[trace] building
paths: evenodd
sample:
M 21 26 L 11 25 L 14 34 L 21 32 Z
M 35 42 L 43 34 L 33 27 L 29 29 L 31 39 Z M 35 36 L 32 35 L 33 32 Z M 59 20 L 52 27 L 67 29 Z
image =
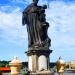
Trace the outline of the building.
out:
M 72 62 L 66 62 L 66 68 L 73 69 L 75 69 L 75 61 L 70 61 Z

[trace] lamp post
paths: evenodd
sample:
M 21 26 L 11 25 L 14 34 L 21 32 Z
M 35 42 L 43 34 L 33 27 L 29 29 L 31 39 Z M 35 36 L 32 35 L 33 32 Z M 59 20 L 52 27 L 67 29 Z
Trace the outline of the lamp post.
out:
M 63 75 L 65 68 L 65 61 L 60 58 L 59 59 L 56 63 L 57 71 L 57 72 L 59 75 Z
M 20 60 L 16 57 L 9 63 L 11 70 L 11 75 L 19 75 L 21 68 L 22 64 Z

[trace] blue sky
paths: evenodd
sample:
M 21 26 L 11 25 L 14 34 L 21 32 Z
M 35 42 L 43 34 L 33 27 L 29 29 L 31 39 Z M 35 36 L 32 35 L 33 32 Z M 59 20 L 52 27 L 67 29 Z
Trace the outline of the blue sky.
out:
M 49 4 L 49 8 L 46 11 L 46 16 L 48 23 L 49 21 L 50 26 L 48 30 L 48 34 L 52 41 L 51 44 L 51 48 L 53 51 L 50 57 L 51 61 L 53 62 L 57 61 L 57 60 L 60 56 L 66 61 L 68 61 L 75 60 L 75 0 L 43 0 L 45 1 L 41 0 L 39 2 L 40 5 L 46 4 L 48 3 Z M 22 12 L 27 5 L 31 3 L 32 0 L 0 0 L 0 60 L 10 60 L 15 56 L 19 57 L 19 59 L 23 61 L 27 61 L 28 59 L 27 55 L 23 52 L 27 51 L 28 47 L 28 44 L 26 26 L 22 26 Z

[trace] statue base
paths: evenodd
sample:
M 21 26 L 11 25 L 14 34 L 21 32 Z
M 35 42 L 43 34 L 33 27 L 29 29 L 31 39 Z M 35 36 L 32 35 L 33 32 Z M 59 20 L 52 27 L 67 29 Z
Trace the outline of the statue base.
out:
M 53 73 L 51 73 L 50 68 L 50 64 L 49 61 L 50 63 L 49 56 L 51 52 L 52 54 L 52 50 L 48 50 L 50 49 L 46 50 L 45 49 L 43 50 L 44 49 L 36 50 L 32 49 L 34 50 L 30 50 L 26 52 L 28 56 L 28 67 L 29 75 L 53 75 Z
M 54 73 L 50 71 L 40 71 L 35 73 L 31 73 L 28 75 L 54 75 Z

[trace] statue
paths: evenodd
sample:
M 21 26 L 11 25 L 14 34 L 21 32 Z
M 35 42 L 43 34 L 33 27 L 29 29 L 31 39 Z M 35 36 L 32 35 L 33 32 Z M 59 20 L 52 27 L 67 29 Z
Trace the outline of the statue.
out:
M 39 0 L 33 0 L 33 4 L 32 2 L 23 12 L 22 20 L 22 24 L 25 25 L 26 23 L 28 35 L 28 46 L 29 50 L 37 49 L 41 48 L 39 49 L 45 49 L 45 50 L 50 48 L 48 47 L 52 45 L 50 43 L 51 41 L 49 37 L 48 38 L 47 32 L 49 25 L 48 21 L 47 23 L 46 20 L 45 15 L 46 17 L 45 13 L 45 9 L 47 9 L 47 5 L 42 6 L 38 6 L 37 4 Z

